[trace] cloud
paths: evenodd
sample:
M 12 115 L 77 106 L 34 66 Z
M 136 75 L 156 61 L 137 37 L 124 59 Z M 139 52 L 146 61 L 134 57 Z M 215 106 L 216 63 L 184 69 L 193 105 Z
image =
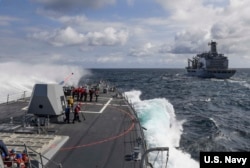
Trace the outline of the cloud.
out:
M 120 56 L 112 55 L 108 56 L 103 56 L 98 58 L 97 61 L 99 63 L 115 63 L 120 62 L 124 59 Z
M 0 16 L 0 26 L 7 26 L 11 24 L 11 22 L 21 20 L 19 19 L 14 17 L 8 16 Z
M 246 0 L 164 0 L 157 0 L 148 2 L 131 0 L 126 0 L 123 2 L 113 0 L 30 0 L 38 4 L 32 5 L 33 8 L 27 8 L 28 12 L 22 13 L 21 8 L 16 10 L 17 14 L 21 14 L 25 20 L 17 21 L 18 16 L 14 14 L 7 16 L 0 16 L 1 52 L 0 61 L 16 60 L 37 63 L 41 61 L 57 63 L 68 62 L 71 64 L 84 64 L 90 68 L 99 66 L 104 67 L 114 66 L 109 61 L 117 61 L 117 66 L 130 67 L 137 67 L 139 61 L 141 66 L 150 67 L 159 65 L 154 60 L 166 60 L 165 65 L 170 64 L 170 58 L 177 61 L 183 55 L 187 57 L 197 53 L 209 50 L 207 44 L 210 40 L 214 40 L 218 42 L 218 51 L 230 56 L 232 53 L 237 56 L 238 60 L 249 57 L 250 33 L 250 19 L 249 15 L 250 7 L 250 1 Z M 122 57 L 115 57 L 117 52 L 122 56 L 132 56 L 125 59 Z M 143 4 L 147 12 L 138 12 Z M 38 11 L 38 15 L 30 16 L 25 17 L 29 13 L 33 13 Z M 179 61 L 178 67 L 185 67 Z M 109 7 L 103 10 L 97 10 L 95 9 Z M 133 11 L 137 11 L 136 15 Z
M 156 0 L 156 2 L 157 2 L 164 8 L 169 11 L 173 13 L 180 11 L 189 11 L 194 9 L 198 7 L 199 6 L 201 6 L 201 1 L 199 0 L 184 0 L 186 1 L 180 0 L 174 0 L 176 1 L 168 0 Z
M 103 7 L 107 5 L 111 5 L 115 4 L 116 0 L 32 0 L 39 3 L 40 3 L 44 5 L 45 9 L 50 10 L 62 12 L 74 10 L 78 9 L 79 10 L 91 8 L 95 8 L 94 9 Z
M 126 23 L 113 21 L 107 20 L 96 20 L 90 19 L 84 15 L 76 15 L 72 16 L 66 15 L 60 15 L 58 16 L 49 16 L 52 20 L 63 24 L 66 27 L 70 26 L 79 31 L 84 32 L 91 32 L 95 31 L 100 32 L 107 28 L 111 27 L 112 28 L 116 30 L 125 29 L 126 29 L 127 26 Z
M 108 46 L 117 45 L 124 45 L 126 43 L 128 36 L 128 32 L 123 30 L 118 31 L 115 29 L 111 27 L 105 28 L 103 32 L 90 32 L 86 34 L 86 36 L 88 40 L 88 44 L 91 45 L 97 46 L 102 45 Z
M 53 18 L 56 20 L 60 21 L 62 23 L 69 25 L 80 25 L 84 24 L 88 21 L 87 17 L 83 15 L 70 16 L 64 15 L 66 16 L 62 16 L 58 18 Z
M 127 0 L 128 7 L 129 6 L 133 6 L 134 5 L 134 1 L 136 0 Z
M 215 23 L 212 27 L 211 30 L 211 34 L 212 38 L 217 39 L 229 38 L 230 36 L 232 37 L 235 32 L 234 27 L 233 29 L 233 25 L 232 27 L 223 22 L 217 22 L 219 23 Z
M 193 54 L 203 51 L 203 49 L 206 47 L 203 45 L 207 44 L 210 40 L 211 39 L 206 37 L 209 36 L 209 32 L 201 29 L 195 29 L 191 30 L 184 30 L 175 34 L 175 40 L 172 44 L 170 43 L 162 45 L 159 50 L 160 53 L 164 53 L 183 54 L 188 54 L 192 53 Z
M 147 43 L 140 47 L 135 47 L 131 48 L 128 54 L 129 56 L 138 57 L 143 57 L 152 56 L 154 52 L 155 48 L 149 41 L 148 43 Z
M 59 46 L 74 45 L 78 44 L 83 43 L 84 39 L 84 35 L 82 34 L 77 33 L 73 28 L 69 27 L 68 27 L 64 29 L 57 29 L 53 31 L 55 32 L 48 32 L 46 31 L 35 33 L 32 35 L 30 36 L 36 39 L 38 39 L 50 43 L 55 46 Z
M 224 7 L 228 5 L 230 0 L 202 0 L 202 4 L 206 5 L 210 5 L 214 7 L 218 6 L 217 7 L 219 6 Z
M 195 54 L 199 52 L 196 51 L 198 50 L 197 45 L 192 44 L 190 41 L 185 41 L 176 43 L 175 44 L 171 50 L 171 53 L 180 54 L 184 54 L 191 53 Z
M 80 33 L 79 33 L 74 29 L 71 27 L 67 27 L 63 29 L 57 29 L 52 32 L 49 32 L 45 31 L 32 34 L 30 37 L 44 41 L 49 43 L 55 46 L 62 47 L 60 46 L 77 45 L 83 44 L 81 45 L 100 46 L 108 46 L 119 45 L 123 45 L 126 43 L 128 36 L 128 32 L 124 30 L 120 30 L 118 31 L 115 29 L 111 27 L 106 28 L 101 32 L 89 32 L 84 34 Z
M 160 46 L 159 53 L 189 54 L 193 54 L 209 50 L 207 43 L 211 40 L 216 40 L 220 44 L 218 47 L 223 54 L 223 52 L 230 53 L 247 53 L 248 51 L 247 46 L 250 42 L 250 35 L 249 30 L 250 24 L 250 20 L 248 12 L 250 9 L 250 1 L 244 0 L 197 0 L 191 0 L 183 1 L 179 0 L 175 1 L 165 0 L 156 0 L 159 4 L 163 6 L 166 11 L 170 14 L 168 18 L 172 23 L 167 22 L 172 28 L 172 32 L 175 33 L 174 40 L 172 43 L 171 40 Z M 169 27 L 168 25 L 165 26 Z

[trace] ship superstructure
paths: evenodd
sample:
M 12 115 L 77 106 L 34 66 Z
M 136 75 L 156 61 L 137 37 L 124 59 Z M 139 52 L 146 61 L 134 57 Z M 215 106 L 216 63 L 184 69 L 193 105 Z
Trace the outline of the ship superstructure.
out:
M 211 47 L 209 52 L 205 52 L 197 55 L 191 59 L 188 59 L 188 67 L 186 67 L 188 74 L 188 75 L 195 76 L 203 78 L 213 78 L 226 79 L 231 77 L 235 74 L 236 70 L 234 69 L 229 69 L 228 67 L 229 61 L 227 57 L 222 54 L 218 53 L 216 47 L 217 43 L 215 41 L 211 41 L 208 45 L 212 46 Z

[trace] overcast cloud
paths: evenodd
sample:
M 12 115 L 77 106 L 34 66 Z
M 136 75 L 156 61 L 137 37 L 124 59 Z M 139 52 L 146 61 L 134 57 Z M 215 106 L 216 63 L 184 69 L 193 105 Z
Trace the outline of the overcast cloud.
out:
M 66 46 L 71 45 L 81 45 L 79 44 L 85 45 L 102 46 L 123 45 L 126 43 L 128 36 L 128 32 L 122 30 L 118 31 L 111 27 L 106 28 L 101 32 L 89 32 L 86 34 L 79 33 L 71 27 L 67 27 L 65 28 L 51 31 L 53 32 L 47 32 L 47 31 L 35 33 L 29 36 L 32 38 L 41 40 L 51 44 L 58 47 Z

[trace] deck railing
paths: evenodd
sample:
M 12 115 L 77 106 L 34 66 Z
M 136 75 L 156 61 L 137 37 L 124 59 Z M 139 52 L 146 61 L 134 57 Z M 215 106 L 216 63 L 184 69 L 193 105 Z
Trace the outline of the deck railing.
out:
M 21 145 L 13 145 L 8 144 L 8 146 L 19 147 L 23 147 L 24 151 L 25 150 L 28 157 L 29 158 L 28 163 L 27 165 L 26 163 L 26 168 L 49 168 L 45 165 L 47 165 L 47 163 L 52 163 L 53 166 L 57 168 L 61 168 L 63 167 L 61 163 L 58 163 L 46 157 L 40 153 L 37 152 L 30 147 L 25 144 Z M 11 162 L 12 162 L 11 165 L 13 165 L 14 161 L 4 161 L 4 163 Z M 10 166 L 12 167 L 14 166 Z
M 31 96 L 31 92 L 29 91 L 24 91 L 22 92 L 15 93 L 4 95 L 0 95 L 0 104 L 7 104 L 21 100 L 25 101 Z

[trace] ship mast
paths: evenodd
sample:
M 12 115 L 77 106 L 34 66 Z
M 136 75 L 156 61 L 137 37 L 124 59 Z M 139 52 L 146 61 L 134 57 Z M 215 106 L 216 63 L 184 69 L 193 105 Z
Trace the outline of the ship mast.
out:
M 213 41 L 210 41 L 212 42 L 207 44 L 212 46 L 211 47 L 210 51 L 212 55 L 217 55 L 217 48 L 216 47 L 217 43 Z

